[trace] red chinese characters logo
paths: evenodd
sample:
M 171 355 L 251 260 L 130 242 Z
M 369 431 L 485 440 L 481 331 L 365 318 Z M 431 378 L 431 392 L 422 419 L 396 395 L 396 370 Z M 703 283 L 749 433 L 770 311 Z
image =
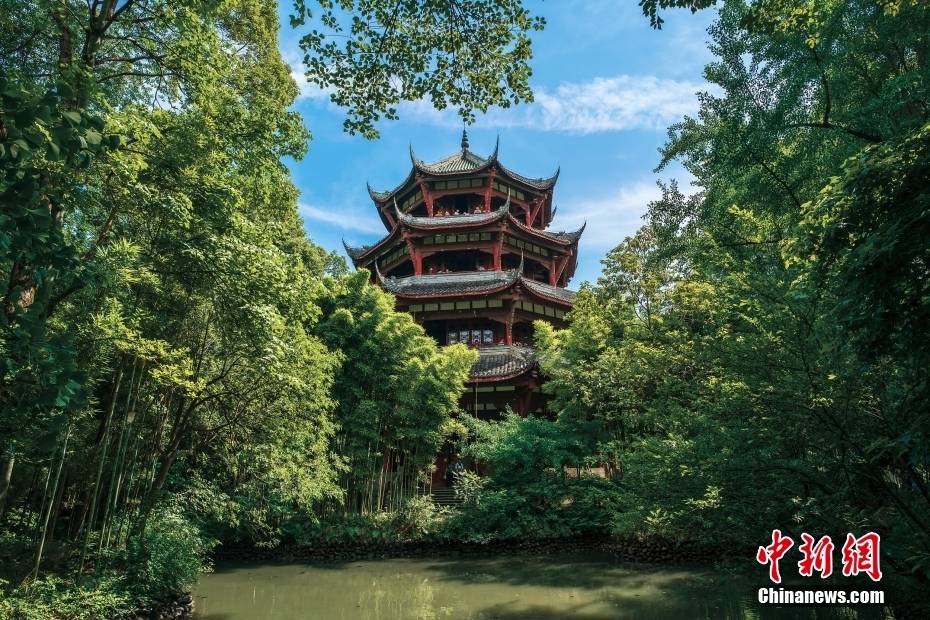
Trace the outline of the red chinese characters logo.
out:
M 820 573 L 821 578 L 828 578 L 833 572 L 833 563 L 832 554 L 835 546 L 829 536 L 824 536 L 814 544 L 814 537 L 806 533 L 801 533 L 802 543 L 798 550 L 803 554 L 803 558 L 798 563 L 800 576 L 811 577 L 815 570 Z
M 880 536 L 872 531 L 858 538 L 853 533 L 848 533 L 842 549 L 842 574 L 847 577 L 863 573 L 876 582 L 882 578 L 880 566 Z M 835 546 L 830 536 L 823 536 L 819 540 L 807 533 L 802 533 L 798 550 L 803 557 L 797 563 L 800 576 L 811 577 L 816 571 L 822 579 L 829 577 L 833 572 L 833 554 Z M 794 540 L 789 536 L 784 535 L 776 528 L 772 533 L 772 543 L 766 546 L 759 546 L 756 556 L 757 563 L 769 566 L 769 579 L 775 583 L 781 583 L 780 561 L 794 545 Z
M 842 549 L 842 557 L 843 565 L 842 572 L 844 576 L 854 576 L 862 572 L 866 574 L 874 581 L 879 581 L 882 577 L 879 558 L 880 535 L 870 532 L 857 539 L 852 533 L 848 533 Z
M 772 543 L 768 546 L 758 548 L 756 559 L 761 565 L 769 564 L 769 572 L 770 580 L 775 583 L 781 583 L 781 578 L 779 567 L 779 561 L 794 544 L 794 540 L 787 536 L 783 537 L 780 530 L 776 529 L 772 533 Z

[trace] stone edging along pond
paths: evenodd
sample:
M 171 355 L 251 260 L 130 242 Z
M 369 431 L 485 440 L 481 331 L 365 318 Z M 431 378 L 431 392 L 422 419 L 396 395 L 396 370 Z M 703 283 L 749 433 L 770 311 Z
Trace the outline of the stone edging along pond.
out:
M 182 620 L 192 617 L 194 608 L 193 596 L 189 593 L 184 593 L 167 600 L 158 602 L 152 608 L 140 610 L 128 617 L 128 620 Z
M 752 550 L 736 550 L 715 546 L 653 539 L 649 540 L 619 539 L 600 537 L 574 537 L 547 539 L 523 539 L 476 543 L 450 541 L 380 542 L 342 542 L 287 545 L 273 549 L 226 546 L 216 550 L 214 560 L 223 561 L 348 561 L 377 559 L 439 557 L 451 555 L 508 555 L 589 552 L 593 551 L 608 553 L 623 561 L 642 562 L 704 563 L 740 557 L 751 557 Z

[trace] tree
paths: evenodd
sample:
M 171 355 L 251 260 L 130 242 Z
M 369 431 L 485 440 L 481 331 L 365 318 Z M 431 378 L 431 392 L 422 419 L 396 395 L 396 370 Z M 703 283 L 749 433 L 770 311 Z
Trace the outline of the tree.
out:
M 598 452 L 613 459 L 626 512 L 616 524 L 618 531 L 698 536 L 722 533 L 747 543 L 774 526 L 830 532 L 873 529 L 885 536 L 887 559 L 898 576 L 927 583 L 930 540 L 927 535 L 927 426 L 925 330 L 915 327 L 926 322 L 926 197 L 918 180 L 927 176 L 928 30 L 930 15 L 925 4 L 872 2 L 806 3 L 786 2 L 726 2 L 710 31 L 717 60 L 704 70 L 720 94 L 702 94 L 699 115 L 672 126 L 660 166 L 679 159 L 694 176 L 702 192 L 688 199 L 670 187 L 649 207 L 645 226 L 608 255 L 602 280 L 579 300 L 566 333 L 543 333 L 542 347 L 560 415 L 596 442 Z M 595 398 L 595 388 L 607 385 L 615 398 Z
M 532 16 L 520 0 L 340 0 L 336 2 L 295 0 L 291 26 L 298 27 L 310 24 L 312 29 L 301 38 L 307 80 L 324 90 L 331 90 L 330 99 L 346 110 L 347 116 L 344 126 L 349 133 L 377 137 L 376 122 L 383 118 L 397 119 L 399 103 L 426 100 L 437 110 L 454 105 L 465 122 L 473 122 L 475 110 L 483 112 L 493 105 L 504 107 L 533 99 L 528 81 L 531 74 L 528 62 L 532 55 L 529 32 L 541 30 L 545 23 L 542 18 Z M 319 4 L 319 10 L 311 9 L 310 4 Z
M 453 431 L 452 420 L 476 353 L 463 346 L 439 347 L 408 314 L 394 311 L 394 298 L 368 283 L 369 274 L 365 270 L 328 282 L 329 294 L 322 304 L 323 318 L 314 332 L 333 350 L 341 352 L 343 358 L 332 393 L 338 404 L 335 418 L 339 428 L 334 447 L 346 465 L 342 478 L 345 510 L 362 512 L 379 511 L 383 506 L 397 507 L 427 480 L 437 452 Z

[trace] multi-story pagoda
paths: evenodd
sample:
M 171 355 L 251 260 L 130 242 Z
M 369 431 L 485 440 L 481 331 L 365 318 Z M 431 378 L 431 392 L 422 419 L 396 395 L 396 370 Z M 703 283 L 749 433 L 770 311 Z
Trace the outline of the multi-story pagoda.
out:
M 470 152 L 467 133 L 463 132 L 461 150 L 432 164 L 418 160 L 411 149 L 412 171 L 398 187 L 384 193 L 368 189 L 388 234 L 372 246 L 345 248 L 357 268 L 369 268 L 373 280 L 396 297 L 398 310 L 408 311 L 441 344 L 463 343 L 477 348 L 480 356 L 473 368 L 461 402 L 463 409 L 480 417 L 491 417 L 508 405 L 520 415 L 543 412 L 545 405 L 532 343 L 532 322 L 540 318 L 561 326 L 574 294 L 565 288 L 576 268 L 578 242 L 584 228 L 571 232 L 552 232 L 547 229 L 555 213 L 551 200 L 558 173 L 546 179 L 527 178 L 510 170 L 499 162 L 497 145 L 489 158 Z

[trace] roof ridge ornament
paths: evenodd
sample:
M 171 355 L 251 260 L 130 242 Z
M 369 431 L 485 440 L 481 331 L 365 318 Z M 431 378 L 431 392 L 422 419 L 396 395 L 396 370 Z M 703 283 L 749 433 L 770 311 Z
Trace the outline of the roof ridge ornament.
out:
M 494 149 L 492 153 L 487 160 L 490 162 L 496 162 L 498 157 L 499 145 L 499 137 L 500 139 L 499 132 L 496 137 L 495 145 Z
M 466 128 L 464 126 L 463 129 L 461 143 L 461 147 L 463 152 L 469 150 L 469 140 Z

